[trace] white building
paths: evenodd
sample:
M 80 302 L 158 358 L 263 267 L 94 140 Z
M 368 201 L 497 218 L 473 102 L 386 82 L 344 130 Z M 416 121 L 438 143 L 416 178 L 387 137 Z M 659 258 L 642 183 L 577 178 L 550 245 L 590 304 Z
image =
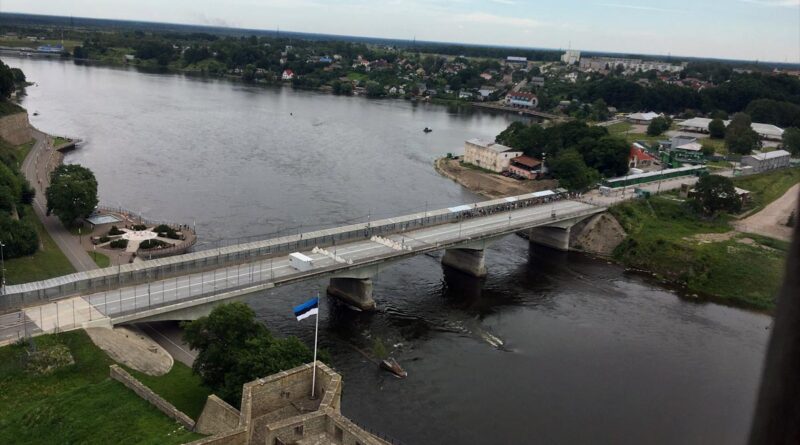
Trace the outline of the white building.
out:
M 647 125 L 654 119 L 658 117 L 662 117 L 664 114 L 660 114 L 650 111 L 652 112 L 641 112 L 635 113 L 628 115 L 627 120 L 632 123 L 636 124 L 640 124 Z
M 511 159 L 515 158 L 524 154 L 520 151 L 514 151 L 510 148 L 503 145 L 478 139 L 472 139 L 465 142 L 465 149 L 464 162 L 483 168 L 499 173 L 508 169 L 510 164 Z
M 782 140 L 784 130 L 774 125 L 761 123 L 752 123 L 751 127 L 762 139 L 778 141 Z M 679 123 L 676 125 L 682 130 L 703 133 L 708 133 L 709 131 L 708 127 L 712 119 L 706 118 L 692 118 Z M 730 120 L 722 121 L 726 127 L 730 124 Z
M 784 150 L 778 150 L 774 151 L 746 156 L 742 157 L 741 162 L 742 165 L 752 167 L 753 171 L 757 173 L 787 167 L 790 165 L 790 153 Z
M 530 93 L 522 92 L 510 92 L 505 97 L 505 104 L 509 106 L 532 109 L 538 106 L 538 99 L 536 95 Z
M 287 69 L 283 71 L 282 76 L 282 80 L 286 81 L 289 80 L 293 80 L 294 78 L 294 73 L 291 69 Z
M 571 65 L 577 64 L 581 58 L 581 52 L 577 50 L 567 50 L 561 57 L 561 61 L 566 64 Z

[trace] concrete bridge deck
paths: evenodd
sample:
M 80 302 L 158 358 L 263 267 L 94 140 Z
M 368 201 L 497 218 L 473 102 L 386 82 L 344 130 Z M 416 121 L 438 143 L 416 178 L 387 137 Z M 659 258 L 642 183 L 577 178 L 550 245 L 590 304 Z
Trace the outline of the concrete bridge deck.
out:
M 29 306 L 19 313 L 0 316 L 0 341 L 37 333 L 76 329 L 89 325 L 113 325 L 133 322 L 172 319 L 193 319 L 205 314 L 216 304 L 225 300 L 241 297 L 275 287 L 305 280 L 331 277 L 335 280 L 352 280 L 357 284 L 367 282 L 371 301 L 371 283 L 370 278 L 397 261 L 423 253 L 445 249 L 466 252 L 480 252 L 480 267 L 483 267 L 483 249 L 493 240 L 511 233 L 539 227 L 546 231 L 553 227 L 563 230 L 581 219 L 602 212 L 605 208 L 579 202 L 564 200 L 529 206 L 477 216 L 460 218 L 456 221 L 363 239 L 306 248 L 299 251 L 313 260 L 313 267 L 305 272 L 290 266 L 288 252 L 267 258 L 247 259 L 237 263 L 142 283 L 135 283 L 101 291 L 91 290 L 72 296 Z M 450 211 L 462 211 L 468 206 L 461 206 Z

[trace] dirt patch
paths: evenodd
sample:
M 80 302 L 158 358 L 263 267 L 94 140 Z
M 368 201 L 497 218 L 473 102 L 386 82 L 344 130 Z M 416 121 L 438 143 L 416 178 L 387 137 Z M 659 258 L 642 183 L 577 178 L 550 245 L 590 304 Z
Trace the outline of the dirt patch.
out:
M 762 211 L 732 224 L 737 231 L 757 234 L 786 241 L 790 241 L 792 233 L 792 229 L 786 225 L 792 211 L 798 208 L 798 195 L 800 192 L 800 184 L 797 184 L 792 187 L 782 196 L 768 205 Z
M 627 237 L 627 233 L 613 216 L 607 213 L 603 213 L 595 216 L 575 225 L 571 230 L 570 246 L 575 249 L 598 255 L 610 256 L 619 244 Z
M 115 361 L 131 368 L 149 375 L 157 376 L 165 374 L 172 368 L 173 360 L 169 353 L 145 334 L 135 329 L 119 327 L 113 329 L 101 328 L 87 328 L 86 332 L 95 344 L 104 351 Z
M 731 239 L 738 234 L 734 231 L 723 233 L 706 233 L 698 234 L 688 237 L 683 238 L 684 240 L 689 241 L 696 242 L 699 244 L 708 244 L 710 243 L 727 241 Z
M 539 191 L 557 188 L 557 181 L 551 180 L 522 181 L 462 166 L 459 160 L 454 159 L 440 158 L 435 161 L 435 168 L 442 175 L 452 179 L 473 192 L 492 199 L 502 197 L 519 195 Z

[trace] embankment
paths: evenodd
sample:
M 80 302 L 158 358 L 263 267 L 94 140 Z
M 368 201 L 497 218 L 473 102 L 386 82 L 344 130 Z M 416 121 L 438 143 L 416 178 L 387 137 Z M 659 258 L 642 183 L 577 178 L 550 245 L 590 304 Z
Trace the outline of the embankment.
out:
M 12 145 L 17 146 L 29 142 L 32 138 L 31 127 L 29 121 L 27 112 L 23 112 L 7 115 L 0 118 L 0 137 Z

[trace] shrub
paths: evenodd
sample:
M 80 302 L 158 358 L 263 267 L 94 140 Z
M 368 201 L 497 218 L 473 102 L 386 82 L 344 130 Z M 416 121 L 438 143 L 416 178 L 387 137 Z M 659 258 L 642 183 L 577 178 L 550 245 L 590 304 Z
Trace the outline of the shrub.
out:
M 124 239 L 120 239 L 112 241 L 111 241 L 109 245 L 110 247 L 115 249 L 118 248 L 123 249 L 121 248 L 126 248 L 128 244 L 128 240 Z
M 161 233 L 167 233 L 171 231 L 173 231 L 173 229 L 167 225 L 163 224 L 160 224 L 153 229 L 154 232 Z
M 0 240 L 5 246 L 3 249 L 5 258 L 15 258 L 33 254 L 38 250 L 39 242 L 38 234 L 33 226 L 23 221 L 13 219 L 5 215 L 0 215 Z
M 122 235 L 124 232 L 121 230 L 115 225 L 113 225 L 109 231 L 108 234 L 109 236 Z
M 132 226 L 132 230 L 137 231 L 142 231 L 147 229 L 147 226 L 143 224 L 136 224 Z
M 149 250 L 166 246 L 170 245 L 163 241 L 155 239 L 150 239 L 144 241 L 139 244 L 139 249 L 144 250 Z
M 110 241 L 110 238 L 107 236 L 102 236 L 99 238 L 99 242 L 102 243 L 106 243 Z

